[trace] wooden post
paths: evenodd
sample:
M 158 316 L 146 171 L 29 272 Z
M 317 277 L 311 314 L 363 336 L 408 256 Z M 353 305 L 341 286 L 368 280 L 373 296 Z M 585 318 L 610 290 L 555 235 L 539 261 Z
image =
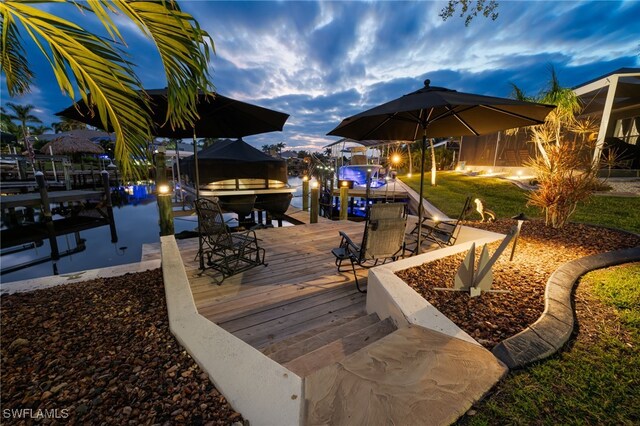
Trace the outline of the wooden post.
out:
M 318 223 L 319 205 L 319 194 L 318 183 L 315 181 L 311 189 L 311 198 L 310 219 L 310 223 Z
M 43 221 L 44 221 L 49 236 L 49 240 L 51 249 L 51 257 L 54 261 L 60 259 L 55 231 L 50 208 L 50 204 L 46 187 L 44 174 L 40 171 L 35 173 L 35 177 L 39 188 L 41 200 Z
M 348 220 L 348 192 L 349 190 L 347 182 L 343 182 L 343 186 L 340 187 L 340 213 L 339 220 Z
M 105 194 L 105 200 L 107 211 L 111 236 L 111 242 L 114 243 L 118 241 L 117 231 L 115 225 L 115 221 L 113 211 L 111 196 L 109 181 L 109 175 L 106 170 L 101 172 L 102 183 Z
M 65 189 L 67 190 L 71 190 L 72 186 L 71 185 L 71 181 L 69 173 L 69 166 L 65 160 L 63 160 L 63 172 L 65 184 Z
M 159 211 L 160 236 L 173 235 L 174 233 L 174 228 L 172 208 L 171 196 L 166 177 L 166 167 L 164 147 L 160 147 L 156 155 L 156 160 L 155 164 L 156 168 L 156 178 L 157 200 Z
M 371 187 L 371 178 L 372 176 L 371 169 L 367 169 L 366 178 L 366 191 L 365 210 L 365 214 L 368 219 L 369 216 L 370 193 Z
M 303 176 L 302 191 L 302 207 L 304 211 L 308 211 L 309 209 L 309 181 L 307 176 Z
M 90 169 L 92 184 L 93 190 L 96 190 L 96 181 L 94 173 L 94 165 L 95 164 L 91 163 L 91 169 Z M 107 186 L 109 186 L 108 184 Z

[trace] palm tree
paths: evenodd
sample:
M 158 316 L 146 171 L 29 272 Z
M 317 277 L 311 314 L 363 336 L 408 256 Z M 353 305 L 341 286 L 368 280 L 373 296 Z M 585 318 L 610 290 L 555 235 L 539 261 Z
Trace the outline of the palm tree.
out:
M 11 119 L 9 115 L 4 107 L 0 107 L 0 130 L 14 135 L 18 137 L 20 133 L 20 129 Z
M 69 131 L 74 130 L 86 129 L 87 125 L 84 123 L 65 117 L 61 117 L 61 122 L 52 122 L 52 127 L 55 133 L 60 133 Z
M 529 97 L 515 84 L 511 83 L 513 89 L 512 95 L 515 99 L 542 103 L 556 105 L 555 109 L 549 113 L 545 120 L 545 123 L 528 128 L 532 138 L 545 162 L 549 165 L 549 157 L 547 151 L 547 146 L 553 144 L 557 146 L 561 144 L 563 138 L 562 131 L 576 127 L 576 116 L 582 108 L 579 99 L 571 89 L 563 87 L 560 83 L 555 69 L 551 66 L 550 71 L 550 78 L 546 88 L 541 94 L 536 97 Z M 516 133 L 519 129 L 515 129 L 511 133 Z
M 26 142 L 30 133 L 28 124 L 32 123 L 42 124 L 42 121 L 38 117 L 32 114 L 32 110 L 35 108 L 32 104 L 26 105 L 20 105 L 8 102 L 5 104 L 11 109 L 13 113 L 8 115 L 9 120 L 19 122 L 20 135 Z
M 126 43 L 112 18 L 114 14 L 129 20 L 155 44 L 164 66 L 169 104 L 166 120 L 173 127 L 187 128 L 197 117 L 196 106 L 199 90 L 208 93 L 213 87 L 209 80 L 208 61 L 214 49 L 212 40 L 191 15 L 182 11 L 175 0 L 165 0 L 156 2 L 119 0 L 51 2 L 60 7 L 79 8 L 84 14 L 94 14 L 110 38 L 95 34 L 68 20 L 47 11 L 46 6 L 39 9 L 33 6 L 47 3 L 38 0 L 0 1 L 1 24 L 0 59 L 9 95 L 17 96 L 28 92 L 34 76 L 29 66 L 19 25 L 24 29 L 47 57 L 62 91 L 74 100 L 77 92 L 100 118 L 104 129 L 113 129 L 116 135 L 115 155 L 125 176 L 134 175 L 133 158 L 146 156 L 147 141 L 151 140 L 151 128 L 150 105 L 131 63 L 122 51 Z

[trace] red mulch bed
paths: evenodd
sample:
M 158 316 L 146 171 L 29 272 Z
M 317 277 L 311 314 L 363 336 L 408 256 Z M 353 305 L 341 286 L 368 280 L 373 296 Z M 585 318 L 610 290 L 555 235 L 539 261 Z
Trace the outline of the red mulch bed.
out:
M 524 223 L 517 245 L 514 260 L 510 262 L 511 244 L 506 249 L 493 267 L 494 289 L 509 290 L 507 294 L 493 293 L 484 293 L 480 296 L 471 298 L 468 293 L 433 290 L 437 287 L 453 287 L 454 276 L 466 253 L 451 256 L 396 273 L 400 277 L 445 315 L 489 350 L 502 340 L 516 334 L 537 320 L 544 310 L 544 293 L 547 280 L 556 269 L 566 262 L 589 255 L 640 245 L 640 236 L 603 228 L 579 224 L 570 224 L 559 230 L 547 228 L 541 220 Z M 506 234 L 516 222 L 511 220 L 503 220 L 493 223 L 466 222 L 465 225 Z M 496 242 L 488 246 L 491 257 L 500 243 Z M 476 262 L 481 250 L 477 247 Z
M 226 425 L 243 422 L 242 416 L 233 410 L 222 395 L 217 391 L 207 376 L 177 342 L 169 330 L 162 275 L 158 270 L 62 286 L 20 294 L 2 296 L 0 300 L 2 315 L 1 351 L 2 361 L 0 369 L 2 384 L 0 400 L 4 415 L 6 409 L 31 409 L 34 416 L 41 410 L 57 410 L 58 422 L 81 424 L 191 424 Z M 4 422 L 9 421 L 13 424 L 32 424 L 33 420 L 8 419 L 3 417 Z

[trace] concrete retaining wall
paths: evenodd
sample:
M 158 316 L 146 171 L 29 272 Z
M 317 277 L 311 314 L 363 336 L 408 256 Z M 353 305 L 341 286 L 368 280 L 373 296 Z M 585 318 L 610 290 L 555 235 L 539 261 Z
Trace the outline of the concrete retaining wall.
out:
M 463 243 L 419 255 L 388 264 L 373 268 L 369 271 L 367 291 L 367 313 L 376 312 L 380 318 L 391 317 L 399 328 L 410 323 L 433 330 L 467 341 L 478 344 L 472 337 L 462 330 L 398 277 L 395 272 L 424 264 L 445 257 L 469 250 L 473 242 L 478 246 L 500 240 L 505 237 L 504 235 L 486 231 L 477 230 L 472 241 L 467 241 Z
M 203 370 L 207 372 L 218 390 L 225 396 L 232 406 L 254 425 L 293 425 L 302 424 L 304 403 L 303 382 L 301 378 L 264 355 L 260 352 L 207 319 L 198 313 L 193 298 L 188 280 L 174 236 L 161 237 L 162 266 L 170 329 L 176 338 Z

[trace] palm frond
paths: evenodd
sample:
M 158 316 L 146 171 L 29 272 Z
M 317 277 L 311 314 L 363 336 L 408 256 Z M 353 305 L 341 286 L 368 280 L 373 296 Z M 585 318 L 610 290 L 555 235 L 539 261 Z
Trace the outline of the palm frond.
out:
M 15 21 L 4 5 L 0 2 L 1 22 L 0 20 L 1 48 L 1 63 L 2 69 L 6 77 L 6 82 L 9 94 L 12 96 L 20 95 L 29 92 L 30 85 L 34 76 L 33 72 L 29 68 L 28 63 Z
M 61 88 L 74 98 L 72 75 L 85 102 L 96 109 L 105 129 L 111 127 L 116 133 L 116 147 L 115 154 L 124 174 L 130 176 L 133 172 L 132 157 L 144 157 L 146 153 L 145 149 L 150 136 L 151 121 L 146 100 L 140 95 L 141 84 L 135 75 L 130 65 L 111 44 L 71 22 L 46 12 L 34 8 L 22 2 L 7 1 L 3 5 L 3 9 L 20 21 L 50 62 L 56 78 Z
M 198 118 L 196 108 L 199 91 L 207 93 L 213 89 L 209 81 L 208 66 L 210 55 L 214 50 L 213 42 L 207 32 L 202 30 L 194 18 L 181 10 L 175 1 L 137 1 L 115 0 L 111 1 L 95 0 L 88 4 L 97 13 L 104 14 L 103 6 L 119 10 L 128 17 L 146 34 L 155 42 L 166 72 L 169 106 L 166 119 L 173 128 L 187 128 Z M 104 20 L 105 26 L 111 25 Z

